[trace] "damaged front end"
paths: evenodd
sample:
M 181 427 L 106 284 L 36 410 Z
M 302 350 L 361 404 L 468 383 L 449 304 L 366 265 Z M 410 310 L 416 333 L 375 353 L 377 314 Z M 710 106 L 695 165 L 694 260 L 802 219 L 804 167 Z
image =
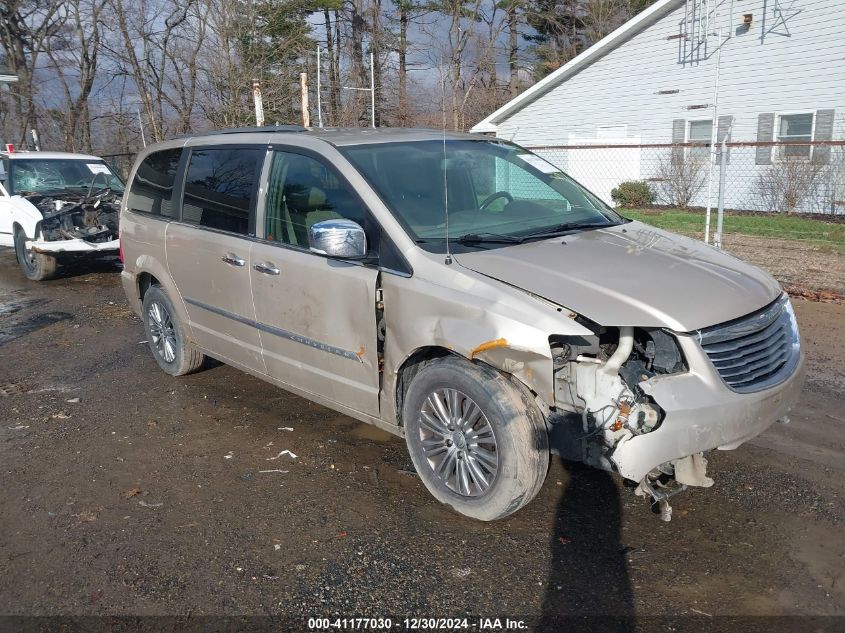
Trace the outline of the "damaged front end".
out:
M 104 189 L 92 194 L 82 194 L 69 191 L 47 195 L 41 194 L 33 194 L 22 196 L 41 212 L 42 219 L 38 224 L 39 241 L 32 246 L 35 251 L 78 250 L 94 250 L 99 246 L 118 239 L 119 213 L 121 198 L 119 194 L 110 189 Z M 74 239 L 82 242 L 79 248 L 65 249 L 58 245 L 54 247 L 48 243 Z
M 706 461 L 700 453 L 689 454 L 655 465 L 643 478 L 627 469 L 618 454 L 629 441 L 658 431 L 665 422 L 667 412 L 640 386 L 656 377 L 683 373 L 689 369 L 675 336 L 660 328 L 604 328 L 584 322 L 596 335 L 589 337 L 550 337 L 554 365 L 556 410 L 551 417 L 551 444 L 565 458 L 580 461 L 601 469 L 620 472 L 626 478 L 636 477 L 638 495 L 649 496 L 659 504 L 662 518 L 668 522 L 672 514 L 668 499 L 690 485 L 708 487 L 714 482 L 705 475 Z

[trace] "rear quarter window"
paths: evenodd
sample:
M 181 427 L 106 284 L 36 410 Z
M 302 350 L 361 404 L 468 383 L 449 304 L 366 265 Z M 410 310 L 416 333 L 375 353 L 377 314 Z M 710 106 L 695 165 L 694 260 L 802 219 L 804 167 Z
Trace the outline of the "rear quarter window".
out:
M 182 215 L 183 222 L 242 235 L 249 235 L 260 172 L 265 150 L 257 148 L 196 148 L 192 150 L 185 181 Z
M 150 153 L 139 166 L 131 184 L 127 200 L 127 207 L 133 211 L 172 218 L 176 217 L 177 208 L 173 200 L 174 183 L 179 162 L 182 151 L 181 147 Z

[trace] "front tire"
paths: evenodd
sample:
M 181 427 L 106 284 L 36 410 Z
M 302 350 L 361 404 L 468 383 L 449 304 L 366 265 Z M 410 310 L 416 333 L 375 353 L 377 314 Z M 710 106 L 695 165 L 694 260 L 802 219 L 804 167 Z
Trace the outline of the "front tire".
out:
M 172 376 L 181 376 L 199 370 L 206 357 L 188 344 L 183 325 L 179 321 L 172 303 L 160 286 L 154 284 L 145 292 L 143 300 L 143 318 L 148 344 L 153 355 L 161 369 Z
M 433 496 L 459 513 L 477 519 L 487 521 L 503 518 L 519 510 L 534 498 L 543 484 L 549 465 L 548 437 L 543 416 L 526 390 L 488 366 L 478 365 L 456 357 L 446 357 L 427 364 L 413 379 L 406 395 L 403 408 L 403 419 L 410 456 L 421 479 Z
M 50 279 L 56 274 L 57 262 L 55 257 L 41 253 L 34 252 L 26 247 L 27 237 L 25 233 L 22 229 L 18 229 L 15 233 L 14 240 L 16 257 L 21 270 L 28 279 L 36 281 L 42 281 Z

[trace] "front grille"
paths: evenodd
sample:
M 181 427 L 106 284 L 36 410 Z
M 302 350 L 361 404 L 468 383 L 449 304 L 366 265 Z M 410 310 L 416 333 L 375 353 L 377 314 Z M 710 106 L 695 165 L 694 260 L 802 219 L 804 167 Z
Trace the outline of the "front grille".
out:
M 778 300 L 760 311 L 733 321 L 701 330 L 697 334 L 700 344 L 723 380 L 733 390 L 744 393 L 760 391 L 776 385 L 791 376 L 799 360 L 799 335 L 796 320 L 787 296 L 783 294 Z

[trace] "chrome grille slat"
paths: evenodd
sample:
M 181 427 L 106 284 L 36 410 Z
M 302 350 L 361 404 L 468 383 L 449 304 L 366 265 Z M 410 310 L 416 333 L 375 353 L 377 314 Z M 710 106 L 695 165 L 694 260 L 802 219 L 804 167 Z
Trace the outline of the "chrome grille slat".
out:
M 777 332 L 768 339 L 747 347 L 736 350 L 730 353 L 721 353 L 718 355 L 712 355 L 711 360 L 718 365 L 727 362 L 752 356 L 777 344 L 782 343 L 784 338 L 788 338 L 788 334 L 782 330 Z
M 779 320 L 769 325 L 764 329 L 756 333 L 721 343 L 707 344 L 708 354 L 729 353 L 735 352 L 740 349 L 750 344 L 766 341 L 773 331 L 783 327 L 783 323 Z
M 747 351 L 739 357 L 735 355 L 724 359 L 711 359 L 715 366 L 721 371 L 726 371 L 738 366 L 742 366 L 748 362 L 753 362 L 761 358 L 771 355 L 771 348 L 782 345 L 785 341 L 787 334 L 782 331 L 772 338 L 770 344 L 762 344 L 754 348 Z
M 720 374 L 724 379 L 729 380 L 741 377 L 746 381 L 758 375 L 759 370 L 766 370 L 762 373 L 769 373 L 775 366 L 779 367 L 781 362 L 787 357 L 787 350 L 780 349 L 769 355 L 765 358 L 759 361 L 745 365 L 744 367 L 735 369 L 734 371 L 724 371 L 720 370 Z
M 797 365 L 799 354 L 799 339 L 797 325 L 787 297 L 784 295 L 774 303 L 755 313 L 722 325 L 701 330 L 696 333 L 702 348 L 725 383 L 734 390 L 745 393 L 766 389 L 781 382 L 791 375 Z

